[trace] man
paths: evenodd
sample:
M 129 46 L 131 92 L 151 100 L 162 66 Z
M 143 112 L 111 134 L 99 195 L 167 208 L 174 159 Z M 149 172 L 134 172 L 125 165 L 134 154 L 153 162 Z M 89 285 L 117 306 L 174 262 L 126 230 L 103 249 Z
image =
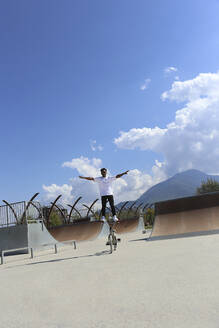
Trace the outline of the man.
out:
M 112 182 L 121 177 L 129 172 L 129 170 L 123 173 L 117 175 L 113 177 L 108 177 L 107 174 L 107 169 L 103 167 L 100 171 L 102 176 L 100 177 L 95 178 L 91 177 L 87 177 L 79 176 L 79 178 L 88 180 L 93 181 L 98 183 L 101 198 L 102 206 L 102 211 L 101 209 L 102 215 L 102 221 L 104 222 L 106 221 L 105 216 L 105 212 L 107 200 L 108 200 L 110 205 L 113 217 L 113 221 L 116 222 L 118 221 L 118 217 L 117 219 L 116 214 L 114 203 L 113 191 L 112 186 Z

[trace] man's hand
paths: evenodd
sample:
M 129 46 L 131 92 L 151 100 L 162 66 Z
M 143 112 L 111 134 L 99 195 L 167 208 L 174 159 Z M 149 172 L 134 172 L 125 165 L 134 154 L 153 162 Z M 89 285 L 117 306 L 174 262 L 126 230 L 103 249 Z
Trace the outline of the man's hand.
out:
M 79 176 L 79 178 L 84 179 L 91 181 L 94 181 L 94 178 L 92 177 L 87 177 Z
M 126 171 L 120 174 L 116 175 L 116 178 L 120 178 L 121 177 L 129 172 L 129 170 Z

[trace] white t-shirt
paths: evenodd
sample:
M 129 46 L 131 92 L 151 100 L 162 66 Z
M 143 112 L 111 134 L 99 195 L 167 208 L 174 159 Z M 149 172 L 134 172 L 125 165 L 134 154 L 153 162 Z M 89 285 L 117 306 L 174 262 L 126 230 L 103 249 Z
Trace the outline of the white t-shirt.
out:
M 98 178 L 94 178 L 94 181 L 98 183 L 100 194 L 100 196 L 113 195 L 113 193 L 112 182 L 116 180 L 116 177 L 96 177 Z

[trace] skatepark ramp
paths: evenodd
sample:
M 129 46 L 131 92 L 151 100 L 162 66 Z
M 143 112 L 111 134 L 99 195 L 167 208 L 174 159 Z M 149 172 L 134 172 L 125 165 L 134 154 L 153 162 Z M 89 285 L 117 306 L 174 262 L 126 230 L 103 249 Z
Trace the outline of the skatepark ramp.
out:
M 68 205 L 71 209 L 68 217 L 63 220 L 63 224 L 55 226 L 50 226 L 50 216 L 48 215 L 47 223 L 47 228 L 50 233 L 54 238 L 60 242 L 68 240 L 74 240 L 78 242 L 87 241 L 93 240 L 97 238 L 107 237 L 109 232 L 109 228 L 108 223 L 104 223 L 100 221 L 101 212 L 93 209 L 94 205 L 99 199 L 95 199 L 93 203 L 89 206 L 82 204 L 88 210 L 85 217 L 82 216 L 78 217 L 78 220 L 72 219 L 72 214 L 73 210 L 80 214 L 81 210 L 77 210 L 75 206 L 81 198 L 80 196 L 72 206 Z M 116 233 L 121 234 L 133 232 L 139 229 L 144 230 L 143 220 L 139 218 L 139 211 L 141 204 L 136 208 L 134 208 L 135 203 L 132 203 L 130 207 L 124 207 L 130 202 L 126 201 L 123 205 L 118 211 L 118 216 L 121 221 L 114 226 Z M 59 195 L 53 203 L 49 213 L 51 213 L 54 206 L 59 207 L 55 204 L 61 195 Z M 107 221 L 112 215 L 111 211 L 107 206 Z
M 57 253 L 57 245 L 61 243 L 53 238 L 48 231 L 44 224 L 41 211 L 41 207 L 38 202 L 34 202 L 33 203 L 31 199 L 29 202 L 19 202 L 10 204 L 6 201 L 2 201 L 7 205 L 0 206 L 0 248 L 1 262 L 3 265 L 4 255 L 7 254 L 25 254 L 30 252 L 32 258 L 34 249 L 41 249 L 45 247 L 55 248 L 55 253 Z M 71 245 L 72 243 L 76 249 L 76 244 L 74 240 L 71 240 Z
M 140 231 L 140 230 L 142 231 L 144 230 L 144 226 L 143 219 L 142 217 L 137 217 L 129 219 L 124 219 L 117 223 L 114 229 L 115 230 L 117 234 L 121 234 L 133 232 Z
M 97 214 L 92 208 L 97 199 L 89 206 L 83 204 L 86 208 L 86 216 L 82 217 L 80 212 L 74 207 L 82 197 L 79 197 L 71 207 L 69 214 L 66 209 L 61 208 L 56 202 L 61 196 L 60 194 L 48 209 L 49 210 L 47 220 L 44 216 L 43 208 L 39 202 L 34 201 L 38 194 L 37 192 L 28 202 L 24 201 L 10 204 L 5 200 L 2 201 L 6 204 L 0 207 L 0 249 L 2 264 L 4 255 L 12 252 L 18 254 L 31 252 L 31 257 L 33 257 L 33 249 L 41 249 L 45 247 L 55 247 L 55 252 L 57 252 L 57 245 L 65 243 L 73 244 L 76 249 L 76 242 L 89 241 L 102 238 L 107 238 L 109 231 L 109 227 L 108 223 L 104 223 L 97 218 Z M 144 229 L 143 219 L 139 217 L 138 211 L 141 204 L 135 209 L 133 204 L 121 214 L 122 207 L 119 212 L 123 217 L 119 223 L 116 223 L 115 228 L 116 233 L 121 234 L 128 233 Z M 51 225 L 50 216 L 53 209 L 60 212 L 62 224 L 56 225 Z M 76 220 L 72 214 L 74 210 L 78 216 Z
M 75 240 L 76 242 L 89 241 L 104 237 L 106 238 L 109 232 L 109 228 L 108 223 L 104 223 L 99 220 L 98 221 L 82 222 L 84 221 L 59 226 L 55 226 L 48 229 L 49 233 L 58 241 L 61 242 L 69 240 Z M 132 219 L 124 219 L 120 222 L 115 225 L 114 229 L 117 234 L 121 234 L 133 232 L 139 230 L 144 230 L 143 218 L 134 218 Z
M 42 249 L 46 247 L 54 247 L 56 254 L 57 252 L 57 245 L 60 243 L 52 237 L 49 233 L 44 224 L 42 220 L 36 220 L 31 223 L 6 227 L 0 229 L 0 243 L 1 265 L 4 261 L 4 254 L 25 254 L 30 252 L 33 259 L 33 255 L 34 249 Z M 74 245 L 75 249 L 76 247 L 75 243 Z
M 92 240 L 96 239 L 101 232 L 103 228 L 103 222 L 99 221 L 90 221 L 88 222 L 84 221 L 80 221 L 82 222 L 77 222 L 69 224 L 57 226 L 52 227 L 48 229 L 50 234 L 59 242 L 68 241 L 74 240 L 78 242 Z
M 173 238 L 190 236 L 219 233 L 219 192 L 215 192 L 211 193 L 205 194 L 195 196 L 164 201 L 155 203 L 155 219 L 151 235 L 149 240 Z

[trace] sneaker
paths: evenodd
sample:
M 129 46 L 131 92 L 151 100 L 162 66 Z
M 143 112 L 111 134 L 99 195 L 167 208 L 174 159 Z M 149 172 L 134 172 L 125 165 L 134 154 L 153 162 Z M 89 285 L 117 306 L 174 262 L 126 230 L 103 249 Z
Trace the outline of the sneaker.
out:
M 102 222 L 106 222 L 106 220 L 104 216 L 102 216 L 101 220 Z
M 120 221 L 119 220 L 116 216 L 115 214 L 113 217 L 113 221 L 116 222 Z

